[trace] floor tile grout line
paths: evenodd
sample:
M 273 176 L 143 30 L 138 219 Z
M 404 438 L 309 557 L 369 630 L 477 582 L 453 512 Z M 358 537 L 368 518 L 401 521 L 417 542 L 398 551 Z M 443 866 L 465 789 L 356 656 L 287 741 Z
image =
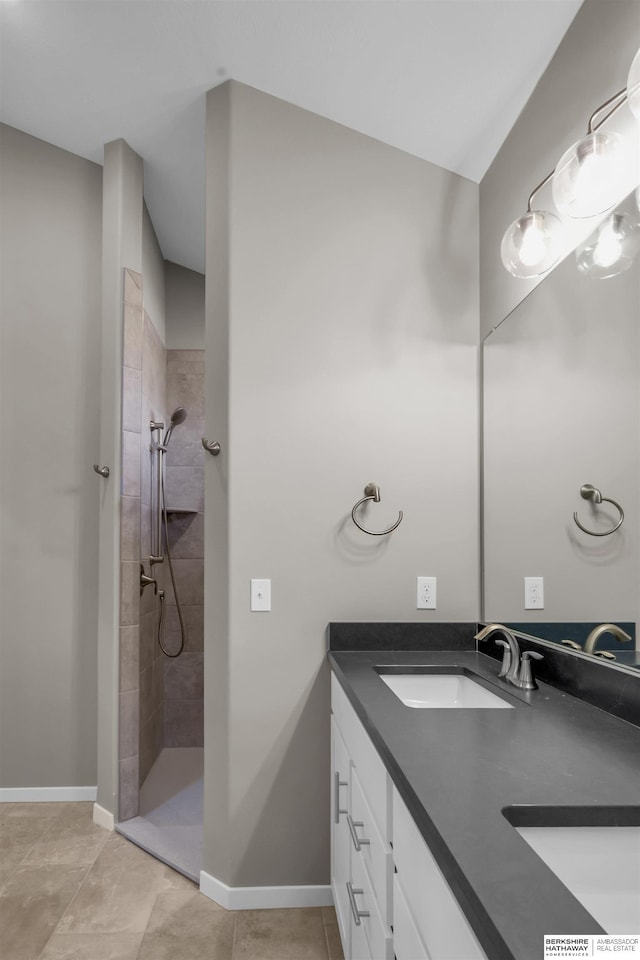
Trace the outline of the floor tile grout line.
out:
M 39 955 L 38 960 L 42 957 L 51 939 L 57 932 L 66 914 L 78 896 L 89 874 L 105 847 L 110 838 L 116 831 L 107 831 L 107 835 L 92 861 L 88 865 L 75 893 L 62 913 L 55 927 L 44 945 L 42 950 Z
M 231 951 L 230 960 L 234 960 L 234 956 L 236 943 L 236 939 L 238 920 L 238 911 L 234 911 L 234 925 L 232 941 L 232 946 Z

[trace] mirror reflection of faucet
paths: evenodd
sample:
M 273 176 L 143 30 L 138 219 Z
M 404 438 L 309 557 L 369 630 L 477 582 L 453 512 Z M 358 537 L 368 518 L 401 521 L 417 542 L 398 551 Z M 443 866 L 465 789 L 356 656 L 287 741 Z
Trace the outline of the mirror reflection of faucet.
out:
M 632 637 L 615 624 L 609 623 L 603 623 L 593 629 L 589 634 L 585 643 L 584 652 L 599 658 L 609 660 L 616 660 L 615 654 L 606 650 L 596 650 L 596 645 L 600 637 L 606 633 L 611 633 L 616 639 L 620 643 L 632 641 Z

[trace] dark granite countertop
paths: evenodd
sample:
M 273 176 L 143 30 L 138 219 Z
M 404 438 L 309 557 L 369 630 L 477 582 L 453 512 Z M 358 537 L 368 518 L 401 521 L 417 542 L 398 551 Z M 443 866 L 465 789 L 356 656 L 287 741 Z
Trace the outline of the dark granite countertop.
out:
M 500 664 L 486 655 L 468 651 L 366 651 L 329 653 L 330 664 L 454 892 L 490 960 L 541 960 L 545 934 L 602 934 L 602 928 L 518 834 L 501 812 L 506 806 L 522 804 L 547 806 L 640 805 L 640 729 L 546 684 L 527 694 L 496 678 Z M 496 685 L 501 694 L 515 706 L 513 710 L 414 709 L 404 705 L 381 680 L 374 668 L 379 665 L 457 665 L 467 667 Z

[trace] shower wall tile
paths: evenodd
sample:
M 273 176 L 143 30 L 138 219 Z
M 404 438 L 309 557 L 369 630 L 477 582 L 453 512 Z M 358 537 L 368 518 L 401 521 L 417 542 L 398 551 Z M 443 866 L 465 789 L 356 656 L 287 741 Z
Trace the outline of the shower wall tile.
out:
M 136 755 L 119 761 L 119 802 L 118 817 L 121 822 L 138 815 L 139 809 L 139 757 Z
M 181 604 L 190 605 L 202 605 L 204 601 L 204 561 L 200 559 L 174 559 L 173 566 L 177 593 Z M 172 585 L 169 580 L 166 589 L 167 603 L 175 603 L 175 597 Z
M 156 595 L 154 593 L 154 586 L 151 584 L 144 588 L 143 592 L 140 597 L 140 616 L 142 617 L 153 612 L 155 608 Z M 157 568 L 152 568 L 148 561 L 143 564 L 146 576 L 157 577 Z
M 210 456 L 202 446 L 202 438 L 206 436 L 204 418 L 193 418 L 190 410 L 187 419 L 183 425 L 176 429 L 172 435 L 170 444 L 166 456 L 167 467 L 182 466 L 197 466 L 204 467 L 206 457 Z
M 141 503 L 140 526 L 140 533 L 139 556 L 145 561 L 150 556 L 151 550 L 151 511 L 150 506 L 142 501 Z
M 169 408 L 173 409 L 177 406 L 182 406 L 187 409 L 189 417 L 193 419 L 202 419 L 204 415 L 204 351 L 195 350 L 191 351 L 181 351 L 173 350 L 168 352 L 167 359 L 167 397 Z
M 152 516 L 151 506 L 155 501 L 154 479 L 156 454 L 150 450 L 151 443 L 150 420 L 167 422 L 166 387 L 166 350 L 149 314 L 144 311 L 142 330 L 141 422 L 140 427 L 140 482 L 141 486 L 140 549 L 146 573 L 157 579 L 159 589 L 163 588 L 165 573 L 164 564 L 151 566 L 148 559 L 151 552 Z M 139 746 L 140 752 L 139 783 L 143 782 L 161 749 L 163 732 L 162 695 L 163 670 L 160 651 L 157 641 L 157 631 L 160 613 L 160 600 L 149 586 L 144 592 L 141 605 L 140 656 L 140 711 L 141 721 Z M 156 432 L 153 439 L 159 438 Z
M 139 723 L 139 690 L 135 690 L 119 694 L 120 707 L 119 712 L 119 758 L 124 759 L 138 755 Z
M 184 747 L 193 746 L 200 747 L 204 746 L 203 705 L 203 699 L 191 699 L 187 700 L 165 700 L 164 705 L 164 747 Z
M 161 704 L 148 721 L 141 727 L 139 781 L 141 785 L 163 747 L 163 708 Z
M 181 608 L 186 635 L 184 651 L 189 652 L 202 652 L 204 648 L 204 607 L 200 605 L 186 605 L 181 602 Z M 180 644 L 180 625 L 176 605 L 167 603 L 165 615 L 165 644 L 168 650 L 177 650 Z
M 172 559 L 204 559 L 204 513 L 169 517 L 169 533 Z
M 123 341 L 123 365 L 127 367 L 140 370 L 142 362 L 142 337 L 143 315 L 141 306 L 125 303 L 124 308 Z
M 139 665 L 140 673 L 150 667 L 155 655 L 156 634 L 155 625 L 155 614 L 152 612 L 141 616 L 140 631 L 140 646 Z
M 140 433 L 141 429 L 141 370 L 125 366 L 122 371 L 123 375 L 122 392 L 122 421 L 123 429 L 131 432 Z
M 143 398 L 143 421 L 147 419 L 164 422 L 166 418 L 166 351 L 161 339 L 146 311 L 144 314 L 143 333 L 142 392 Z M 143 424 L 144 430 L 148 435 L 149 423 Z
M 141 433 L 140 458 L 140 481 L 141 491 L 140 495 L 142 504 L 150 507 L 154 500 L 155 493 L 152 489 L 153 477 L 152 463 L 156 455 L 151 449 L 151 440 L 149 428 L 149 423 L 145 421 Z
M 120 692 L 123 693 L 138 689 L 140 672 L 139 665 L 140 629 L 138 625 L 120 627 Z
M 122 560 L 139 560 L 140 554 L 140 513 L 141 507 L 139 498 L 122 496 L 121 501 L 121 539 L 120 544 Z
M 166 458 L 166 484 L 168 505 L 198 510 L 198 514 L 174 518 L 170 523 L 169 534 L 179 597 L 186 634 L 184 652 L 177 658 L 164 660 L 164 742 L 166 746 L 197 746 L 203 743 L 202 715 L 203 711 L 203 657 L 204 582 L 203 573 L 204 541 L 204 467 L 208 454 L 203 450 L 201 440 L 206 433 L 204 419 L 205 351 L 171 350 L 167 352 L 166 381 L 168 411 L 182 405 L 187 411 L 187 419 L 173 432 Z M 179 649 L 181 633 L 173 589 L 167 581 L 167 600 L 165 630 L 165 644 L 170 651 Z
M 131 626 L 139 624 L 140 597 L 139 592 L 139 563 L 135 561 L 121 561 L 121 596 L 120 611 L 121 626 Z
M 143 279 L 141 274 L 125 267 L 123 284 L 124 302 L 135 306 L 142 307 L 143 299 Z
M 141 461 L 140 446 L 140 434 L 127 431 L 123 431 L 122 438 L 122 485 L 121 494 L 125 496 L 140 497 L 141 491 L 141 480 L 140 465 Z
M 168 506 L 195 510 L 199 512 L 204 512 L 204 465 L 196 466 L 166 466 L 166 493 Z
M 164 701 L 171 700 L 179 700 L 202 699 L 204 694 L 203 683 L 203 654 L 183 652 L 180 657 L 164 664 Z

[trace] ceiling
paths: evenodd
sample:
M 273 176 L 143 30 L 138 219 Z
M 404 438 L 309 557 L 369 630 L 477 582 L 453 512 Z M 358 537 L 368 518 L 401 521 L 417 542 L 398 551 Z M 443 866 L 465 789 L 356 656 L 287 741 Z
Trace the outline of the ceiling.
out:
M 0 0 L 0 120 L 85 158 L 101 163 L 104 143 L 123 137 L 144 159 L 145 197 L 165 259 L 204 272 L 205 92 L 231 77 L 479 182 L 560 43 L 583 0 Z

